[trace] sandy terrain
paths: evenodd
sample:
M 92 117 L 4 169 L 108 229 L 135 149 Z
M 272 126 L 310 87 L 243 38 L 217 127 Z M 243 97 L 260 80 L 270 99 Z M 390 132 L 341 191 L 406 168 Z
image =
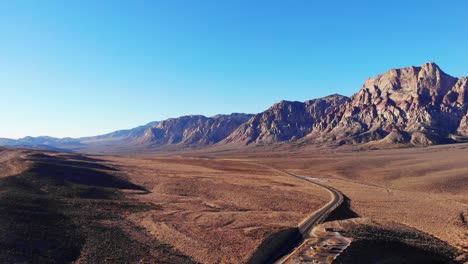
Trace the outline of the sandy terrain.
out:
M 274 170 L 270 167 L 286 170 L 298 175 L 314 177 L 317 181 L 336 188 L 349 198 L 347 205 L 330 218 L 336 220 L 359 216 L 386 223 L 395 222 L 435 237 L 458 249 L 458 256 L 467 252 L 468 180 L 468 144 L 424 148 L 379 150 L 340 149 L 312 147 L 300 148 L 287 146 L 259 147 L 237 151 L 204 150 L 166 153 L 162 155 L 132 156 L 78 156 L 48 152 L 45 156 L 39 152 L 0 149 L 1 176 L 0 187 L 2 216 L 9 218 L 0 219 L 0 229 L 5 222 L 5 228 L 18 221 L 8 216 L 17 214 L 12 204 L 23 204 L 34 219 L 35 209 L 28 209 L 31 203 L 28 199 L 54 204 L 49 213 L 68 220 L 60 225 L 70 224 L 80 237 L 72 252 L 77 260 L 83 262 L 109 257 L 109 261 L 164 259 L 169 263 L 192 261 L 204 263 L 242 263 L 248 261 L 265 238 L 279 231 L 294 227 L 305 217 L 329 201 L 329 193 L 318 187 Z M 141 249 L 121 256 L 116 253 L 127 244 Z M 103 249 L 98 242 L 107 239 L 115 246 Z M 53 240 L 56 231 L 47 229 L 46 236 Z M 5 260 L 12 260 L 17 255 L 0 255 Z M 22 184 L 32 180 L 32 187 Z M 43 222 L 45 226 L 54 226 L 54 223 Z M 351 243 L 351 248 L 359 247 Z
M 112 160 L 121 170 L 126 172 L 132 182 L 142 185 L 151 192 L 147 194 L 138 195 L 137 199 L 161 205 L 162 210 L 136 213 L 129 215 L 128 219 L 146 229 L 156 238 L 172 245 L 178 250 L 200 262 L 207 263 L 242 263 L 248 260 L 265 237 L 276 231 L 297 225 L 303 218 L 326 203 L 329 196 L 327 192 L 313 185 L 304 184 L 299 180 L 259 165 L 232 160 L 221 160 L 202 158 L 172 157 L 150 158 L 113 157 Z
M 322 204 L 327 198 L 327 194 L 305 184 L 275 173 L 267 168 L 254 165 L 258 163 L 290 171 L 296 174 L 320 178 L 322 182 L 343 192 L 349 199 L 351 215 L 366 217 L 378 220 L 398 222 L 434 236 L 457 248 L 460 255 L 466 253 L 468 237 L 466 219 L 468 212 L 468 162 L 468 145 L 460 144 L 422 148 L 377 150 L 314 148 L 293 149 L 282 146 L 249 149 L 243 151 L 179 152 L 177 157 L 146 158 L 148 164 L 135 168 L 131 165 L 124 166 L 133 180 L 150 188 L 153 192 L 144 198 L 167 202 L 164 206 L 167 213 L 157 212 L 150 218 L 144 214 L 134 217 L 135 221 L 140 221 L 157 237 L 172 244 L 179 244 L 176 248 L 191 256 L 196 254 L 201 262 L 245 260 L 240 254 L 232 258 L 225 258 L 240 251 L 244 253 L 253 252 L 241 248 L 254 248 L 260 237 L 266 237 L 268 231 L 260 227 L 257 236 L 252 240 L 241 238 L 259 226 L 248 226 L 247 221 L 261 222 L 272 229 L 293 225 L 308 212 L 302 209 L 317 207 L 319 203 L 311 204 L 306 195 L 317 194 Z M 229 231 L 230 241 L 217 241 L 217 247 L 212 247 L 205 241 L 210 241 L 210 237 L 219 237 Z M 158 184 L 149 180 L 157 167 Z M 128 164 L 130 159 L 115 158 L 118 164 Z M 178 219 L 183 220 L 176 225 L 168 224 Z M 140 163 L 140 157 L 130 163 Z M 200 236 L 203 243 L 194 242 Z M 217 252 L 222 252 L 223 257 L 216 257 Z M 252 198 L 241 198 L 240 194 Z M 198 248 L 204 248 L 201 254 Z M 315 189 L 308 193 L 309 188 Z
M 435 236 L 459 249 L 461 254 L 466 253 L 468 249 L 468 226 L 466 220 L 468 213 L 468 144 L 459 144 L 421 148 L 380 150 L 341 150 L 307 148 L 290 152 L 287 159 L 281 156 L 282 150 L 276 153 L 273 151 L 266 155 L 259 153 L 249 158 L 302 175 L 325 178 L 325 183 L 339 190 L 350 199 L 351 210 L 353 214 L 378 220 L 386 220 L 399 222 Z

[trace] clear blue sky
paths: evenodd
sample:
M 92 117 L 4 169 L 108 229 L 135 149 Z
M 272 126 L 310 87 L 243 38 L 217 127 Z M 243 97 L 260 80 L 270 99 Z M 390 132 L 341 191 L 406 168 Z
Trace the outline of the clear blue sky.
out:
M 136 126 L 152 121 L 189 114 L 213 115 L 219 113 L 244 112 L 260 112 L 281 99 L 302 101 L 335 93 L 351 95 L 359 89 L 367 78 L 394 68 L 421 64 L 428 61 L 436 61 L 447 73 L 457 76 L 468 76 L 468 0 L 452 1 L 388 1 L 230 0 L 104 1 L 52 1 L 0 1 L 0 137 L 18 138 L 26 135 L 77 136 L 93 135 Z

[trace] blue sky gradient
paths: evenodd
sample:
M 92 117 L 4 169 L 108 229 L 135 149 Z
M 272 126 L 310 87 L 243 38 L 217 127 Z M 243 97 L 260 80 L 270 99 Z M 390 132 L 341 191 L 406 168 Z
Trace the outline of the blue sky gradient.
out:
M 310 1 L 304 0 L 282 1 L 220 0 L 114 1 L 32 1 L 0 1 L 0 137 L 17 137 L 47 135 L 61 137 L 73 137 L 94 135 L 188 114 L 201 114 L 209 116 L 220 113 L 242 112 L 259 113 L 281 99 L 302 101 L 337 93 L 349 96 L 358 91 L 366 79 L 393 68 L 422 64 L 433 60 L 446 72 L 455 76 L 468 76 L 468 1 Z

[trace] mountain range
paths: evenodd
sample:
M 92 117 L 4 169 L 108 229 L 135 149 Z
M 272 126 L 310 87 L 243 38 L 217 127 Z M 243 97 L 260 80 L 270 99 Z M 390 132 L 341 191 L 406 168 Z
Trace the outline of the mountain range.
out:
M 91 137 L 76 138 L 28 137 L 17 139 L 0 139 L 0 145 L 38 148 L 65 151 L 87 151 L 94 148 L 141 149 L 160 150 L 172 146 L 180 148 L 219 145 L 233 145 L 237 146 L 274 144 L 280 142 L 300 142 L 306 144 L 399 144 L 413 146 L 460 142 L 468 138 L 468 77 L 455 78 L 445 73 L 435 63 L 431 62 L 418 67 L 413 66 L 399 69 L 394 69 L 367 80 L 359 91 L 350 97 L 335 94 L 322 98 L 301 102 L 281 101 L 263 112 L 254 115 L 237 113 L 207 117 L 200 115 L 184 116 L 151 123 L 131 129 L 116 131 L 108 134 Z

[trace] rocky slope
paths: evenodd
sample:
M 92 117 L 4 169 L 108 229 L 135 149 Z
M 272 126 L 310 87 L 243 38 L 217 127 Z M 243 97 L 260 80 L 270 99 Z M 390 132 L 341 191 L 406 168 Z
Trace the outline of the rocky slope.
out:
M 333 112 L 338 107 L 347 101 L 347 97 L 335 94 L 323 98 L 301 102 L 282 101 L 274 105 L 266 111 L 255 115 L 244 124 L 243 124 L 224 140 L 223 143 L 262 144 L 267 144 L 284 141 L 295 140 L 303 137 L 310 133 L 315 123 Z
M 153 146 L 172 145 L 182 145 L 186 146 L 201 145 L 208 145 L 216 143 L 224 139 L 242 124 L 246 122 L 252 115 L 235 113 L 228 115 L 218 115 L 211 117 L 207 117 L 200 115 L 183 116 L 178 118 L 172 118 L 161 122 L 146 130 L 143 136 L 136 139 L 134 143 Z
M 467 77 L 457 78 L 447 75 L 434 63 L 427 63 L 419 67 L 411 67 L 400 69 L 393 69 L 376 77 L 367 80 L 360 91 L 352 96 L 350 100 L 325 116 L 321 121 L 316 123 L 312 132 L 308 137 L 314 141 L 339 141 L 343 143 L 359 143 L 378 140 L 387 143 L 411 143 L 417 145 L 425 145 L 449 142 L 453 140 L 454 135 L 463 136 L 468 136 L 468 118 L 467 114 L 468 100 L 468 81 Z

